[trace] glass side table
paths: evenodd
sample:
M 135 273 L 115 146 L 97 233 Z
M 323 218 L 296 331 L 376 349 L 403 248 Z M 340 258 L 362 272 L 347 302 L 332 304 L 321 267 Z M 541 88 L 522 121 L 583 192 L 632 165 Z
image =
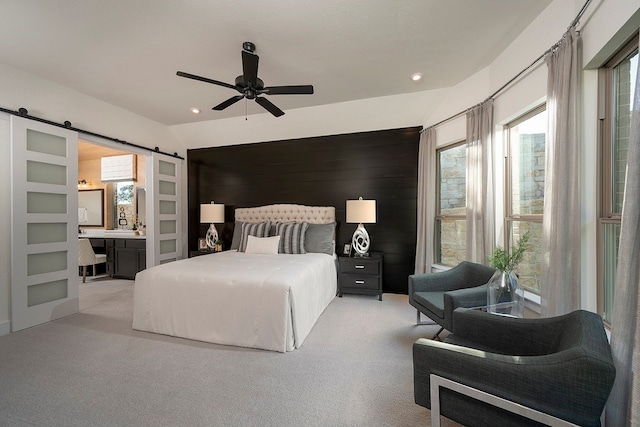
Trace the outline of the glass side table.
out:
M 520 318 L 524 316 L 518 314 L 518 308 L 516 302 L 510 301 L 491 305 L 480 306 L 469 308 L 472 310 L 476 310 L 490 313 L 491 314 L 505 316 L 505 317 Z

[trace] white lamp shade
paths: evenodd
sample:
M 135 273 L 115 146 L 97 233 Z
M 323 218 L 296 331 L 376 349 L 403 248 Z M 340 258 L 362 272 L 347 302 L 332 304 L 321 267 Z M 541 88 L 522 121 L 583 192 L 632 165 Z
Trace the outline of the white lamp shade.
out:
M 358 200 L 346 200 L 346 223 L 376 223 L 376 200 L 362 200 L 361 198 Z
M 200 223 L 224 223 L 224 212 L 225 204 L 200 204 Z

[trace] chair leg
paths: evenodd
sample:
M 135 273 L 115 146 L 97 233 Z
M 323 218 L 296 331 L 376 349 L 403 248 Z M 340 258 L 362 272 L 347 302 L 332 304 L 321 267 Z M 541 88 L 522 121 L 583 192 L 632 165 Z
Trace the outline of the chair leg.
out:
M 437 324 L 433 321 L 422 321 L 421 318 L 421 313 L 419 310 L 415 310 L 417 311 L 416 320 L 416 325 L 432 325 Z M 438 331 L 431 339 L 433 340 L 442 341 L 440 337 L 439 336 L 441 332 L 446 328 L 442 327 L 438 330 Z
M 96 275 L 96 267 L 95 263 L 92 267 L 93 276 L 95 277 Z
M 83 267 L 83 283 L 85 283 L 86 279 L 87 267 L 86 265 L 84 266 Z
M 416 315 L 416 325 L 431 325 L 435 324 L 435 322 L 429 319 L 428 321 L 422 321 L 421 318 L 421 312 L 418 310 L 416 310 L 417 314 Z
M 440 333 L 444 330 L 444 327 L 441 327 L 437 333 L 432 337 L 432 340 L 441 341 L 442 343 L 442 339 L 439 337 Z

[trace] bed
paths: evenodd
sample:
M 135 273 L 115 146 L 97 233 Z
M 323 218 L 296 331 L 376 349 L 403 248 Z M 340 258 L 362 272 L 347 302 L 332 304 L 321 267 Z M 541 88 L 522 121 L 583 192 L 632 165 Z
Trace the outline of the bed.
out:
M 323 311 L 336 295 L 337 285 L 336 259 L 333 242 L 335 231 L 335 209 L 331 207 L 318 207 L 295 205 L 270 205 L 265 207 L 236 209 L 236 228 L 232 250 L 182 260 L 153 267 L 138 273 L 135 278 L 133 329 L 219 344 L 286 352 L 300 347 Z M 286 230 L 297 230 L 298 236 L 293 237 L 279 229 L 278 252 L 256 250 L 256 241 L 261 245 L 274 241 L 273 235 L 276 222 Z M 268 222 L 269 235 L 259 236 L 248 231 Z M 292 244 L 285 248 L 288 241 L 301 242 L 302 236 L 307 236 L 301 248 Z

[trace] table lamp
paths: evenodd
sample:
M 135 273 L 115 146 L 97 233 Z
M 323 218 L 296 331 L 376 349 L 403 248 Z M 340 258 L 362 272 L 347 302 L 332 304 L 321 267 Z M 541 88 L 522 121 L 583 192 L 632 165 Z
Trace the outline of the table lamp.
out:
M 224 223 L 224 204 L 215 204 L 213 201 L 209 204 L 200 204 L 200 223 L 210 223 L 210 226 L 206 234 L 206 244 L 209 249 L 214 249 L 216 245 L 216 241 L 218 240 L 218 233 L 215 227 L 214 223 Z
M 346 200 L 346 223 L 359 223 L 353 235 L 352 242 L 352 247 L 355 251 L 354 256 L 364 257 L 368 256 L 368 252 L 370 245 L 370 237 L 363 224 L 366 223 L 376 223 L 376 200 L 363 200 L 361 196 L 358 200 Z

